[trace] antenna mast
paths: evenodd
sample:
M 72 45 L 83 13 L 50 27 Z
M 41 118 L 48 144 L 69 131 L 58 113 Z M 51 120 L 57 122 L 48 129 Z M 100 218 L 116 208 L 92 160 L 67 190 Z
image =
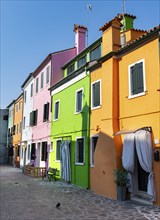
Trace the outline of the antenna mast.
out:
M 87 4 L 86 6 L 87 10 L 87 23 L 86 21 L 87 25 L 86 23 L 87 28 L 86 35 L 87 47 L 88 45 L 88 37 L 89 23 L 89 12 L 93 11 L 92 10 L 92 5 L 91 4 Z
M 125 0 L 122 0 L 122 9 L 123 23 L 123 31 L 127 30 L 126 29 L 125 24 L 124 14 L 126 13 Z
M 125 16 L 125 10 L 126 12 L 125 5 L 125 0 L 122 0 L 122 13 L 123 25 L 123 29 L 122 27 L 123 34 L 121 38 L 121 45 L 123 48 L 126 44 L 126 37 L 125 33 L 126 29 L 125 18 L 124 14 Z

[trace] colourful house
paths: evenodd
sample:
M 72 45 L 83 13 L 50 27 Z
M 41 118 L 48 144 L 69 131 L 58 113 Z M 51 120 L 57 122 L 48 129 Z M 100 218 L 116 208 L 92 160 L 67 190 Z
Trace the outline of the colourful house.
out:
M 7 135 L 8 133 L 7 137 L 8 136 L 7 140 L 8 150 L 8 163 L 12 165 L 13 165 L 13 131 L 14 115 L 14 100 L 7 106 L 8 112 L 9 110 L 8 119 L 8 130 Z
M 13 165 L 17 167 L 20 167 L 20 149 L 21 143 L 22 127 L 22 120 L 23 104 L 23 94 L 24 93 L 20 94 L 18 98 L 15 100 L 14 105 L 14 118 L 13 135 L 13 144 L 14 152 Z
M 33 95 L 34 87 L 33 89 L 34 81 L 33 75 L 34 74 L 30 73 L 22 85 L 21 88 L 23 91 L 24 102 L 23 103 L 23 114 L 22 119 L 23 117 L 22 129 L 21 148 L 20 167 L 22 168 L 27 164 L 30 162 L 31 147 L 32 141 L 32 128 L 30 125 L 30 112 L 32 112 L 33 108 Z
M 100 38 L 84 50 L 72 60 L 63 66 L 64 72 L 64 78 L 58 83 L 51 87 L 52 103 L 52 113 L 51 136 L 51 141 L 52 151 L 50 154 L 50 166 L 53 167 L 58 168 L 60 171 L 61 178 L 74 184 L 80 186 L 87 188 L 90 186 L 89 179 L 89 166 L 90 162 L 89 157 L 90 154 L 89 149 L 89 138 L 90 116 L 90 76 L 87 70 L 86 70 L 88 66 L 90 66 L 97 61 L 95 60 L 101 57 L 101 38 Z M 68 154 L 63 152 L 65 147 L 68 149 Z M 69 161 L 65 168 L 64 160 Z M 70 172 L 66 171 L 66 167 L 69 167 L 69 171 Z
M 33 160 L 35 166 L 42 167 L 46 167 L 48 170 L 50 147 L 50 135 L 51 113 L 51 98 L 49 88 L 56 83 L 60 81 L 63 76 L 63 72 L 61 68 L 64 64 L 72 58 L 84 48 L 85 44 L 85 38 L 86 28 L 82 26 L 74 25 L 75 37 L 75 47 L 60 51 L 49 54 L 41 64 L 37 68 L 33 73 L 34 81 L 33 107 L 33 111 L 30 114 L 30 126 L 32 126 L 32 137 L 31 156 L 31 160 Z
M 89 69 L 91 73 L 91 107 L 90 128 L 91 160 L 90 177 L 91 189 L 98 194 L 114 199 L 117 199 L 116 185 L 114 183 L 114 177 L 113 172 L 115 168 L 119 168 L 123 165 L 131 174 L 132 184 L 130 198 L 136 200 L 147 202 L 152 205 L 154 201 L 159 204 L 160 175 L 160 161 L 153 161 L 155 148 L 159 153 L 159 136 L 160 132 L 158 119 L 160 114 L 159 99 L 160 101 L 159 88 L 159 44 L 158 27 L 150 31 L 146 32 L 141 30 L 131 29 L 121 32 L 121 16 L 119 15 L 112 20 L 104 25 L 100 30 L 102 30 L 102 56 L 95 65 Z M 132 149 L 137 152 L 135 162 L 131 148 L 129 149 L 130 154 L 126 153 L 128 149 L 128 133 L 132 134 Z M 98 90 L 98 104 L 94 105 L 94 85 L 99 83 Z M 132 158 L 134 168 L 131 172 L 127 167 L 126 162 L 128 157 Z M 143 163 L 147 150 L 150 152 L 149 158 L 146 162 L 148 167 L 145 169 Z M 143 151 L 141 159 L 139 152 L 145 141 L 149 143 Z M 127 17 L 134 19 L 136 17 L 126 14 L 125 17 L 127 23 Z M 151 102 L 155 100 L 150 106 L 146 104 Z M 135 138 L 137 144 L 133 145 Z M 151 71 L 154 70 L 154 78 Z M 155 190 L 157 198 L 155 198 L 154 191 Z M 154 179 L 152 173 L 154 173 Z

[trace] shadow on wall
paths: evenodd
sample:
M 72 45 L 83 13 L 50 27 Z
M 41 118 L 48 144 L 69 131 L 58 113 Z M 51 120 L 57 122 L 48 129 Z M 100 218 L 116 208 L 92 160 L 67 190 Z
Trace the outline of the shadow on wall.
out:
M 117 161 L 116 148 L 115 146 L 113 137 L 110 136 L 100 131 L 94 154 L 94 166 L 91 170 L 91 189 L 97 194 L 105 196 L 112 199 L 117 199 L 117 196 L 116 187 L 114 183 L 114 177 L 113 172 L 116 167 Z

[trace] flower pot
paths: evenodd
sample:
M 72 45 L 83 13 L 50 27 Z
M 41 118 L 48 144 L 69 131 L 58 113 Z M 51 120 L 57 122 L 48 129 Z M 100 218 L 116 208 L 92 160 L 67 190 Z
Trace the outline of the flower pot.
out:
M 126 199 L 126 186 L 117 186 L 117 200 L 121 201 L 125 201 Z

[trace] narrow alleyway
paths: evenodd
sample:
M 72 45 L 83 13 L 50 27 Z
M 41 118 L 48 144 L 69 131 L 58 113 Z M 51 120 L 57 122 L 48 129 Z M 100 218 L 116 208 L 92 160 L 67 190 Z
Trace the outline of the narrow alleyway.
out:
M 0 199 L 0 220 L 117 220 L 121 219 L 124 220 L 146 220 L 144 219 L 153 220 L 160 220 L 160 208 L 156 206 L 151 206 L 143 205 L 129 201 L 122 202 L 114 201 L 108 199 L 104 197 L 98 196 L 94 194 L 89 190 L 85 190 L 75 186 L 64 183 L 59 181 L 55 182 L 54 181 L 50 182 L 46 179 L 45 180 L 32 178 L 23 174 L 21 169 L 8 166 L 0 166 Z M 56 205 L 59 201 L 60 207 L 56 209 Z

